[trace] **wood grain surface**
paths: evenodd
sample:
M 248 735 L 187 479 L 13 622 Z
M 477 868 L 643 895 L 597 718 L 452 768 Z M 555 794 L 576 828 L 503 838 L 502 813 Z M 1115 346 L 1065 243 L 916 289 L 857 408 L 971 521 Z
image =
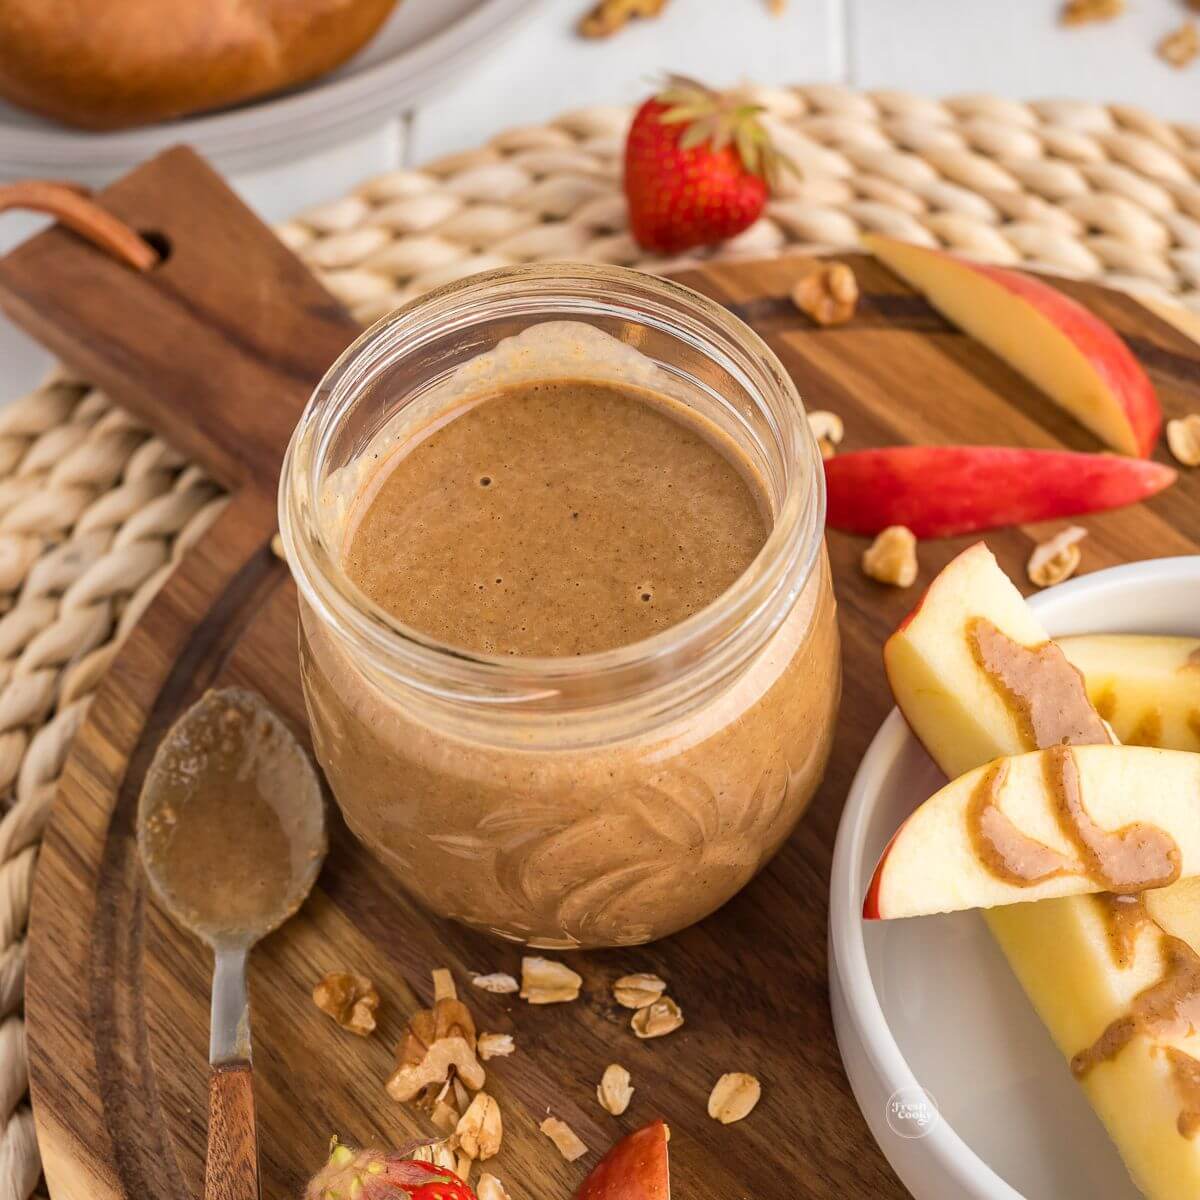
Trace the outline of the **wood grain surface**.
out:
M 804 823 L 776 860 L 739 896 L 706 922 L 652 947 L 571 956 L 586 982 L 580 1002 L 540 1008 L 470 988 L 470 972 L 519 971 L 520 951 L 423 914 L 335 819 L 329 860 L 308 905 L 255 952 L 250 970 L 263 1193 L 270 1200 L 296 1197 L 325 1156 L 331 1132 L 353 1141 L 396 1143 L 434 1132 L 418 1114 L 389 1100 L 383 1088 L 408 1013 L 432 1000 L 431 967 L 451 967 L 482 1029 L 515 1034 L 517 1054 L 488 1064 L 488 1089 L 502 1104 L 505 1132 L 501 1155 L 487 1164 L 517 1200 L 565 1200 L 612 1140 L 659 1113 L 669 1122 L 675 1194 L 683 1200 L 898 1197 L 905 1194 L 870 1137 L 842 1072 L 828 1009 L 826 961 L 827 886 L 836 825 L 853 772 L 890 703 L 880 664 L 880 645 L 932 575 L 971 539 L 924 544 L 918 586 L 903 592 L 870 582 L 858 570 L 863 540 L 830 534 L 845 659 L 845 693 L 832 765 Z M 203 1190 L 209 955 L 172 925 L 146 889 L 137 861 L 133 818 L 141 779 L 158 738 L 179 712 L 213 684 L 255 687 L 301 731 L 304 721 L 295 654 L 295 593 L 285 568 L 267 549 L 273 518 L 258 488 L 244 488 L 210 533 L 189 554 L 133 632 L 93 704 L 69 765 L 42 852 L 32 921 L 28 1005 L 31 1080 L 48 1181 L 55 1200 L 182 1200 Z M 982 348 L 948 327 L 923 301 L 872 260 L 852 258 L 865 297 L 852 324 L 817 330 L 785 300 L 801 261 L 711 265 L 681 277 L 751 322 L 781 357 L 810 408 L 832 408 L 846 419 L 846 449 L 910 442 L 970 441 L 1099 450 L 1095 440 Z M 1148 556 L 1195 553 L 1200 545 L 1200 472 L 1148 504 L 1087 519 L 1084 571 Z M 1118 327 L 1149 370 L 1169 416 L 1200 409 L 1200 347 L 1126 296 L 1066 283 L 1064 288 Z M 664 1040 L 638 1042 L 610 995 L 611 980 L 633 970 L 659 972 L 683 1007 L 687 1025 Z M 314 982 L 337 966 L 370 975 L 384 998 L 377 1035 L 364 1041 L 339 1030 L 309 999 Z M 725 1128 L 706 1117 L 706 1097 L 725 1071 L 751 1071 L 763 1081 L 763 1100 L 748 1120 Z M 216 429 L 245 399 L 214 384 L 191 452 L 237 459 Z M 594 1085 L 614 1060 L 630 1069 L 637 1091 L 627 1115 L 616 1120 L 599 1109 Z M 987 537 L 1004 567 L 1018 579 L 1044 527 L 1007 530 Z M 536 1128 L 548 1111 L 568 1122 L 590 1147 L 583 1161 L 567 1165 Z M 189 417 L 170 390 L 142 389 L 138 411 L 172 434 Z M 288 426 L 298 413 L 301 367 L 294 388 L 271 396 L 270 429 Z M 255 470 L 273 479 L 278 464 L 263 460 Z

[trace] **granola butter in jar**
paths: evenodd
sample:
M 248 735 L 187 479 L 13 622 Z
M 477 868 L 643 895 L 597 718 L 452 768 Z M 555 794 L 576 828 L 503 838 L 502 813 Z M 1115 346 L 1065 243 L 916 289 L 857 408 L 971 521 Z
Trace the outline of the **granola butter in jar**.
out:
M 539 948 L 632 945 L 664 936 L 704 917 L 742 888 L 791 833 L 823 775 L 840 691 L 839 648 L 823 534 L 824 486 L 820 458 L 792 383 L 761 339 L 722 308 L 685 288 L 634 272 L 579 264 L 508 269 L 453 284 L 414 303 L 368 330 L 334 365 L 310 402 L 290 445 L 281 488 L 281 533 L 301 597 L 300 662 L 316 752 L 351 831 L 435 912 Z

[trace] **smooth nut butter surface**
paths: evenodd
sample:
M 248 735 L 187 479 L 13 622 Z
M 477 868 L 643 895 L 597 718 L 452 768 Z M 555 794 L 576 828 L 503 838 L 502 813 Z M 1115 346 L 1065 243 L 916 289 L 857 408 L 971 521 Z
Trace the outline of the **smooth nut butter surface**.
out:
M 141 800 L 140 850 L 148 870 L 174 915 L 197 935 L 211 941 L 273 929 L 293 913 L 306 895 L 325 841 L 320 827 L 318 785 L 305 754 L 285 726 L 256 694 L 236 689 L 209 692 L 168 731 L 148 772 Z M 316 794 L 317 814 L 295 801 L 310 789 Z
M 569 724 L 538 714 L 534 733 L 501 703 L 476 708 L 432 703 L 424 693 L 373 670 L 368 653 L 346 641 L 302 603 L 301 664 L 315 745 L 349 827 L 412 892 L 439 913 L 541 947 L 634 944 L 661 937 L 704 917 L 743 887 L 791 833 L 819 780 L 828 756 L 841 680 L 828 562 L 821 553 L 807 580 L 796 580 L 768 635 L 730 671 L 663 716 L 616 701 L 593 728 L 588 713 Z M 634 644 L 675 627 L 725 594 L 761 551 L 773 520 L 766 490 L 727 434 L 689 407 L 668 375 L 636 350 L 587 326 L 556 322 L 526 330 L 466 365 L 444 390 L 449 419 L 434 415 L 362 454 L 331 503 L 343 527 L 343 568 L 350 581 L 393 617 L 440 642 L 520 663 L 529 656 L 551 656 L 571 665 L 578 655 Z M 655 677 L 669 691 L 682 667 L 668 651 Z
M 735 465 L 733 446 L 719 444 L 718 430 L 686 419 L 680 405 L 650 391 L 598 381 L 564 379 L 518 385 L 487 398 L 397 456 L 366 500 L 344 560 L 348 576 L 374 601 L 396 618 L 446 643 L 489 654 L 560 656 L 590 653 L 642 640 L 697 612 L 726 591 L 748 567 L 766 539 L 765 502 L 756 495 L 748 467 Z

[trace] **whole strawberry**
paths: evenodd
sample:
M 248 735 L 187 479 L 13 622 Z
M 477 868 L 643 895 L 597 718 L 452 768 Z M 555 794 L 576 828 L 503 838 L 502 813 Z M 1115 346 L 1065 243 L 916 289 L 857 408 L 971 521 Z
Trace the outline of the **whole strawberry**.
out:
M 631 228 L 638 243 L 647 250 L 668 254 L 725 240 L 745 230 L 761 215 L 779 167 L 786 164 L 773 147 L 759 118 L 762 108 L 733 93 L 722 94 L 691 80 L 672 76 L 665 90 L 644 103 L 635 115 L 626 143 L 624 185 L 628 202 Z
M 425 1161 L 413 1159 L 408 1151 L 357 1150 L 334 1141 L 327 1165 L 309 1182 L 304 1200 L 402 1200 L 405 1196 L 415 1200 L 476 1200 L 474 1192 L 455 1173 Z

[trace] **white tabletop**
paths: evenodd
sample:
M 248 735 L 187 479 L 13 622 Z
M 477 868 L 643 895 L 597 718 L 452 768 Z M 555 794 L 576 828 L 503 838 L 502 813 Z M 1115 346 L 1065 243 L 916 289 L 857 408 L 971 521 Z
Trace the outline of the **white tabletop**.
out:
M 668 71 L 687 73 L 719 85 L 751 80 L 769 83 L 836 81 L 863 88 L 894 87 L 935 96 L 960 92 L 992 92 L 1017 98 L 1057 96 L 1132 103 L 1169 118 L 1200 121 L 1200 59 L 1190 70 L 1174 70 L 1154 54 L 1155 42 L 1187 16 L 1182 0 L 1131 0 L 1129 12 L 1115 21 L 1066 30 L 1056 22 L 1061 0 L 787 0 L 783 15 L 771 16 L 767 0 L 671 0 L 659 19 L 636 21 L 609 40 L 590 41 L 577 36 L 574 25 L 594 0 L 541 0 L 540 9 L 463 76 L 451 79 L 416 109 L 329 151 L 233 178 L 234 185 L 264 217 L 271 221 L 342 193 L 370 174 L 475 146 L 508 126 L 543 122 L 565 109 L 599 103 L 632 103 L 653 91 L 654 79 Z M 16 395 L 35 380 L 47 359 L 14 330 L 0 322 L 0 398 Z M 0 226 L 0 251 L 28 232 L 31 224 L 7 217 Z M 440 0 L 403 0 L 408 4 L 433 4 Z

